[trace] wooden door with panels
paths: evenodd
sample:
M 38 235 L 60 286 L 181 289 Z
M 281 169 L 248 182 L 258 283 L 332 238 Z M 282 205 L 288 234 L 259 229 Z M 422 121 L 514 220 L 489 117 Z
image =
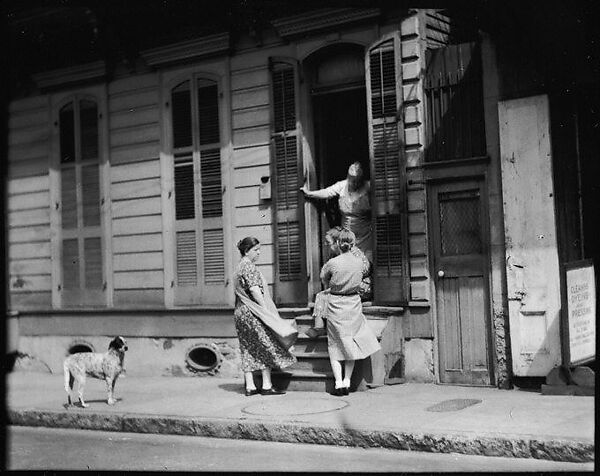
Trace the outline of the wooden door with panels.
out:
M 489 254 L 486 198 L 483 179 L 467 179 L 458 181 L 429 184 L 428 192 L 431 246 L 435 287 L 439 365 L 439 380 L 443 383 L 474 385 L 491 385 L 493 380 L 491 369 L 491 327 L 488 277 L 489 269 Z

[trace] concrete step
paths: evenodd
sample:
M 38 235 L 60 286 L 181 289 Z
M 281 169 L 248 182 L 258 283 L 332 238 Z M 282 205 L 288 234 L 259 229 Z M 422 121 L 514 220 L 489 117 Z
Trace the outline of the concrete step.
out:
M 298 338 L 294 345 L 294 354 L 302 353 L 323 352 L 327 352 L 328 347 L 327 342 L 327 337 L 323 336 L 315 338 L 310 338 L 307 336 L 301 334 Z
M 331 367 L 328 352 L 312 352 L 302 353 L 294 352 L 298 360 L 298 362 L 291 368 L 294 370 L 304 370 L 322 373 L 331 371 Z
M 294 367 L 272 372 L 272 380 L 275 387 L 291 391 L 302 391 L 329 392 L 334 388 L 334 379 L 331 371 L 320 371 L 320 372 L 302 369 L 295 369 Z

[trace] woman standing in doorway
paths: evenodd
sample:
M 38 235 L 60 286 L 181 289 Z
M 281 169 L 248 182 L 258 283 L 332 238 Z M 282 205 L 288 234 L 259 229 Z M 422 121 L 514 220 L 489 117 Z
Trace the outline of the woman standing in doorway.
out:
M 336 396 L 348 395 L 351 376 L 354 368 L 355 360 L 365 358 L 379 350 L 380 346 L 374 333 L 370 330 L 362 311 L 362 304 L 359 294 L 359 289 L 365 273 L 362 260 L 352 254 L 351 250 L 355 243 L 355 237 L 352 231 L 344 229 L 339 233 L 338 244 L 340 255 L 329 260 L 322 268 L 321 275 L 325 288 L 329 288 L 329 295 L 327 301 L 327 321 L 328 350 L 331 365 L 335 380 L 335 388 L 332 394 Z
M 271 368 L 287 368 L 296 362 L 296 358 L 289 350 L 297 335 L 297 331 L 287 322 L 279 317 L 277 310 L 270 296 L 265 278 L 256 267 L 255 263 L 260 255 L 260 243 L 255 237 L 246 237 L 237 244 L 242 257 L 238 265 L 234 278 L 236 301 L 234 315 L 236 330 L 238 335 L 241 355 L 241 366 L 245 376 L 246 396 L 260 395 L 279 395 L 286 392 L 273 389 L 271 379 Z M 253 373 L 256 369 L 262 371 L 262 389 L 258 390 L 254 384 Z
M 373 254 L 370 195 L 370 182 L 366 179 L 362 165 L 358 162 L 354 162 L 349 166 L 346 179 L 338 182 L 326 188 L 310 192 L 305 185 L 300 189 L 307 198 L 324 199 L 338 197 L 339 208 L 341 215 L 341 226 L 352 231 L 356 237 L 356 245 L 372 263 Z

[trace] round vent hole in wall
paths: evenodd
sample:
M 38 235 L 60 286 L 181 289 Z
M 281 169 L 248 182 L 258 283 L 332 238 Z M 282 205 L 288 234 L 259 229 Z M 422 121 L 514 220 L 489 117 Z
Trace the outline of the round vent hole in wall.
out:
M 93 347 L 89 344 L 83 343 L 78 343 L 70 346 L 68 350 L 68 353 L 72 355 L 73 354 L 87 352 L 94 352 L 94 351 Z
M 191 369 L 201 372 L 208 372 L 218 367 L 221 362 L 221 357 L 219 353 L 209 346 L 202 345 L 198 345 L 189 350 L 186 356 L 186 361 Z

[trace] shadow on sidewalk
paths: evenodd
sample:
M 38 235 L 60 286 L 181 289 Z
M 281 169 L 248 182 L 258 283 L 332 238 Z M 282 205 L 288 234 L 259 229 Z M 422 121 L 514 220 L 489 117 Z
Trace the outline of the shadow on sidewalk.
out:
M 245 385 L 236 383 L 234 384 L 228 383 L 224 383 L 226 384 L 222 384 L 218 385 L 218 389 L 219 388 L 226 391 L 239 394 L 244 394 L 245 392 L 244 386 Z

